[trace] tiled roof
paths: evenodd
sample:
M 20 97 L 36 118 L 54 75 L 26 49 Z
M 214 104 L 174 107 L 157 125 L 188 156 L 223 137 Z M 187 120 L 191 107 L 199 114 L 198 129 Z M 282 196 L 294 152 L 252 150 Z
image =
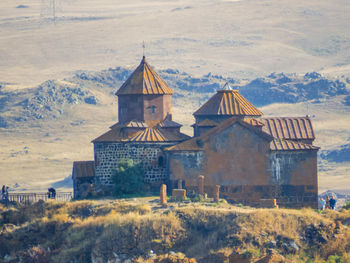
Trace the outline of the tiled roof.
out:
M 136 130 L 135 130 L 133 134 L 131 133 L 124 132 L 122 127 L 119 127 L 117 126 L 105 133 L 100 136 L 92 141 L 93 142 L 117 142 L 128 141 L 130 137 L 132 137 L 140 131 Z
M 133 137 L 128 141 L 133 142 L 177 142 L 185 140 L 190 138 L 190 137 L 184 134 L 171 132 L 163 129 L 151 128 L 146 128 Z
M 94 161 L 77 161 L 73 162 L 73 170 L 72 174 L 73 178 L 86 177 L 92 177 L 95 175 L 94 166 Z
M 167 139 L 159 132 L 159 130 L 152 128 L 146 128 L 135 135 L 134 137 L 130 138 L 129 142 L 130 141 L 137 142 L 163 142 Z
M 139 130 L 135 129 L 131 129 L 127 127 L 119 127 L 117 126 L 92 141 L 95 143 L 98 142 L 178 142 L 186 140 L 190 137 L 182 133 L 169 131 L 167 129 L 159 128 L 140 128 Z
M 160 131 L 166 139 L 168 141 L 175 142 L 179 142 L 190 139 L 191 137 L 183 133 L 179 132 L 174 132 L 170 131 L 167 129 L 159 129 Z
M 204 149 L 202 147 L 204 142 L 205 142 L 211 137 L 216 134 L 217 134 L 231 126 L 235 124 L 235 123 L 239 123 L 243 126 L 249 129 L 258 134 L 264 138 L 270 141 L 272 138 L 269 134 L 267 134 L 260 129 L 250 123 L 250 121 L 246 121 L 246 120 L 234 117 L 232 117 L 222 122 L 215 127 L 205 132 L 201 135 L 198 137 L 193 138 L 180 143 L 171 147 L 166 148 L 166 150 L 171 151 L 199 151 Z
M 130 121 L 130 122 L 122 124 L 120 123 L 119 122 L 115 124 L 110 127 L 112 129 L 118 127 L 122 127 L 139 128 L 148 128 L 148 124 L 146 122 L 134 121 Z
M 312 145 L 313 144 L 308 144 L 300 142 L 297 142 L 289 140 L 277 139 L 275 139 L 271 141 L 270 145 L 270 149 L 273 150 L 284 150 L 288 151 L 299 150 L 317 150 L 320 148 Z
M 173 92 L 164 81 L 154 70 L 148 63 L 144 56 L 140 64 L 126 81 L 120 88 L 116 93 L 116 95 L 145 94 L 143 95 L 173 94 Z
M 243 116 L 261 116 L 264 114 L 255 107 L 248 101 L 236 90 L 220 90 L 212 97 L 193 114 L 196 115 L 222 115 Z
M 306 117 L 296 117 L 292 118 L 286 117 L 277 117 L 273 118 L 262 118 L 260 122 L 264 123 L 263 130 L 265 132 L 276 138 L 285 139 L 295 140 L 306 139 L 314 140 L 315 136 L 314 132 L 310 118 Z
M 253 126 L 261 127 L 264 126 L 264 123 L 257 119 L 253 118 L 246 117 L 245 119 L 244 117 L 244 121 L 248 123 Z
M 203 145 L 208 139 L 214 135 L 219 133 L 224 130 L 233 125 L 237 122 L 259 135 L 266 139 L 270 142 L 270 149 L 275 151 L 284 150 L 288 151 L 299 150 L 317 150 L 320 148 L 309 144 L 297 141 L 288 140 L 283 138 L 274 138 L 273 134 L 265 131 L 263 127 L 264 120 L 258 120 L 251 118 L 246 118 L 242 119 L 233 117 L 229 119 L 222 122 L 215 127 L 204 133 L 200 136 L 182 142 L 178 144 L 171 147 L 166 148 L 166 150 L 171 151 L 199 151 L 203 150 Z
M 167 119 L 165 119 L 165 120 L 161 122 L 158 125 L 157 123 L 157 127 L 166 128 L 177 128 L 182 127 L 182 125 L 174 121 Z
M 201 151 L 203 150 L 202 146 L 202 142 L 199 137 L 195 137 L 197 138 L 192 138 L 190 139 L 173 146 L 164 149 L 167 151 Z

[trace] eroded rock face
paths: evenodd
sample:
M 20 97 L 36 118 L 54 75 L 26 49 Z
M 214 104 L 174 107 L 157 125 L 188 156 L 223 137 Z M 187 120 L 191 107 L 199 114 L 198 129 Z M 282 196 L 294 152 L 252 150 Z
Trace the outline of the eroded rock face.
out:
M 343 104 L 347 106 L 350 106 L 350 96 L 346 96 L 344 99 Z
M 310 244 L 310 245 L 314 245 L 319 246 L 326 243 L 327 242 L 329 238 L 329 234 L 326 233 L 332 233 L 335 231 L 329 231 L 332 226 L 316 225 L 312 224 L 307 228 L 305 230 L 305 236 L 306 242 Z
M 321 154 L 321 157 L 326 160 L 339 163 L 343 162 L 347 162 L 350 161 L 350 144 L 343 144 L 345 145 L 341 145 L 339 149 L 327 151 L 323 151 Z

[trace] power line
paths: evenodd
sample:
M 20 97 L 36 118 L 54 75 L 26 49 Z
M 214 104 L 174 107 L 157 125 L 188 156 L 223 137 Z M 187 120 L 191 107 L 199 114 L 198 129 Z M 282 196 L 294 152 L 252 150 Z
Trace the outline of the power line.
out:
M 41 24 L 45 22 L 51 22 L 55 25 L 56 25 L 57 19 L 57 14 L 59 10 L 59 0 L 41 0 L 40 22 L 40 24 Z

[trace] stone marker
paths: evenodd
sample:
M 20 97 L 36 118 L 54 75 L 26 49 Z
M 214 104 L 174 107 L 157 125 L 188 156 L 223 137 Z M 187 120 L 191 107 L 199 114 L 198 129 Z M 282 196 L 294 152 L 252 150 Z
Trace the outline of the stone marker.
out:
M 200 195 L 204 195 L 204 176 L 199 176 L 198 179 L 198 185 L 199 193 Z
M 184 189 L 173 189 L 172 192 L 172 197 L 176 200 L 184 200 L 186 197 L 186 190 Z
M 167 188 L 165 184 L 162 184 L 160 190 L 160 203 L 162 206 L 166 206 L 167 202 L 167 192 L 166 188 Z
M 220 185 L 216 185 L 214 197 L 214 202 L 218 202 L 217 203 L 219 202 L 220 190 Z
M 258 205 L 259 207 L 268 208 L 278 208 L 277 200 L 275 199 L 260 199 Z

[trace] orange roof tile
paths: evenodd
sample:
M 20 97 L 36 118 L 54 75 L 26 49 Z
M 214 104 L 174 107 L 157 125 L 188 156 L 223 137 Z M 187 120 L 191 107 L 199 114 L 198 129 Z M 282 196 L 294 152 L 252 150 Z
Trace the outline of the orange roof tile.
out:
M 261 116 L 264 114 L 255 107 L 248 101 L 236 90 L 220 90 L 212 97 L 192 115 L 222 115 L 243 116 Z
M 183 133 L 179 132 L 174 132 L 170 130 L 166 129 L 159 129 L 162 134 L 163 134 L 164 138 L 166 138 L 166 141 L 173 142 L 179 142 L 190 139 L 191 137 Z
M 145 122 L 135 121 L 131 121 L 123 124 L 119 123 L 119 122 L 115 124 L 110 127 L 112 129 L 118 127 L 122 127 L 139 128 L 148 128 L 148 124 Z
M 204 142 L 205 142 L 211 137 L 216 134 L 220 133 L 221 131 L 225 130 L 236 123 L 240 123 L 243 126 L 249 129 L 258 134 L 264 138 L 270 141 L 272 138 L 269 134 L 267 134 L 260 129 L 253 125 L 248 121 L 246 121 L 236 117 L 232 117 L 222 122 L 215 127 L 205 132 L 201 135 L 199 137 L 195 137 L 193 138 L 180 143 L 174 146 L 166 148 L 165 150 L 172 151 L 199 151 L 204 149 L 202 147 Z
M 308 144 L 300 142 L 290 141 L 292 140 L 277 139 L 275 139 L 271 141 L 270 145 L 270 149 L 275 151 L 282 150 L 290 151 L 297 150 L 317 150 L 321 148 L 311 145 L 313 144 Z
M 131 142 L 176 142 L 185 140 L 190 138 L 190 137 L 184 134 L 180 133 L 176 133 L 168 131 L 165 129 L 150 128 L 146 128 L 138 133 L 133 137 L 128 140 Z
M 165 119 L 165 120 L 157 124 L 157 127 L 166 128 L 175 128 L 182 127 L 182 125 L 174 121 L 167 119 Z
M 217 126 L 204 133 L 200 136 L 182 142 L 178 144 L 171 147 L 166 148 L 165 150 L 172 151 L 199 151 L 203 150 L 203 143 L 207 141 L 211 137 L 215 134 L 217 134 L 224 130 L 233 125 L 237 122 L 261 136 L 270 141 L 270 149 L 275 151 L 279 151 L 308 150 L 317 150 L 320 148 L 309 144 L 278 138 L 274 138 L 273 135 L 267 132 L 261 128 L 264 122 L 262 119 L 261 121 L 251 118 L 240 119 L 240 118 L 233 117 L 229 119 L 224 121 Z
M 190 138 L 190 137 L 180 132 L 173 132 L 163 128 L 146 128 L 134 129 L 134 127 L 126 127 L 114 126 L 113 128 L 92 141 L 93 143 L 100 142 L 178 142 L 183 141 Z
M 130 141 L 137 142 L 163 142 L 166 140 L 164 136 L 159 131 L 159 130 L 152 128 L 146 128 L 135 135 L 134 137 L 130 138 L 129 142 Z
M 100 136 L 92 141 L 93 143 L 98 142 L 119 142 L 127 140 L 134 135 L 140 131 L 136 130 L 135 130 L 133 134 L 127 133 L 123 131 L 123 127 L 119 127 L 117 126 L 105 133 Z
M 145 94 L 143 95 L 173 94 L 173 92 L 164 81 L 147 62 L 144 56 L 140 64 L 131 75 L 124 83 L 116 93 L 116 95 Z
M 264 123 L 258 120 L 258 119 L 246 117 L 247 118 L 245 118 L 242 120 L 248 123 L 253 126 L 256 126 L 260 127 L 264 126 Z
M 200 138 L 198 137 L 194 138 L 192 138 L 190 139 L 173 146 L 165 148 L 166 151 L 201 151 L 203 150 Z
M 84 177 L 93 177 L 95 174 L 94 165 L 94 161 L 77 161 L 73 162 L 73 170 L 72 174 L 73 178 Z
M 273 118 L 262 118 L 261 121 L 263 124 L 264 122 L 263 131 L 271 135 L 276 138 L 295 140 L 305 139 L 314 140 L 315 136 L 310 117 L 275 117 Z

